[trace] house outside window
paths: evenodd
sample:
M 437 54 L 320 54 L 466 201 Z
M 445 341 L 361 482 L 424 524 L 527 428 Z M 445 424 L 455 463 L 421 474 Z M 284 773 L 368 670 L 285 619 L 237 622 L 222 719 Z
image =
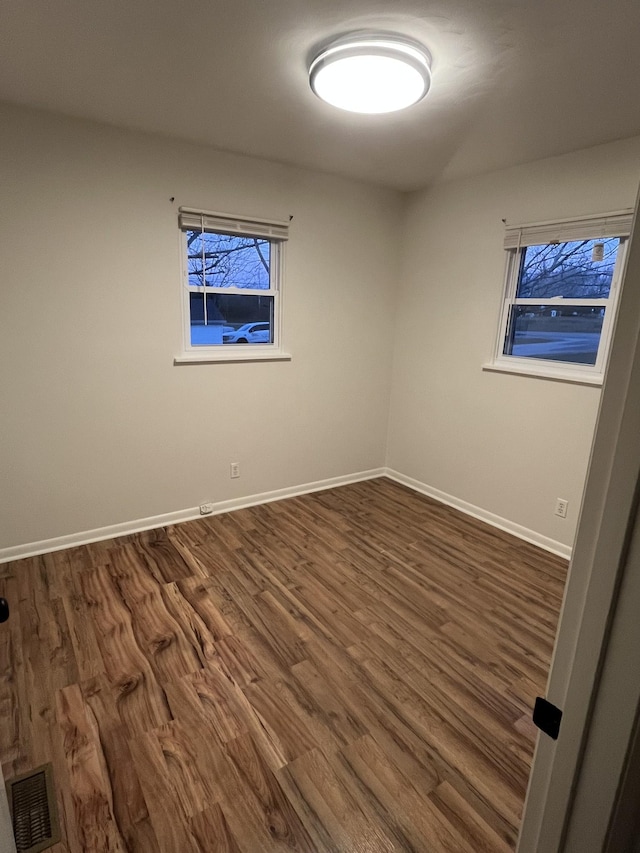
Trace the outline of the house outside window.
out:
M 608 356 L 622 279 L 627 240 L 631 230 L 632 212 L 624 212 L 582 219 L 507 228 L 505 238 L 507 261 L 505 289 L 495 354 L 489 368 L 598 384 L 602 382 Z

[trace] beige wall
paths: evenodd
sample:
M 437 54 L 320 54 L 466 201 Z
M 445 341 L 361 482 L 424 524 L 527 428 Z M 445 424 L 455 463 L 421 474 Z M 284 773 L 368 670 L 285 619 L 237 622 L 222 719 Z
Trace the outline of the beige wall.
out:
M 1 393 L 0 500 L 0 547 L 13 546 L 225 500 L 366 470 L 383 465 L 389 400 L 391 352 L 390 315 L 395 304 L 389 284 L 396 270 L 401 196 L 387 190 L 178 142 L 11 107 L 0 111 L 0 383 Z M 294 218 L 287 253 L 284 344 L 293 355 L 292 363 L 172 365 L 181 343 L 180 270 L 176 215 L 178 204 L 263 217 Z M 229 461 L 241 462 L 241 479 L 229 480 Z
M 491 356 L 503 283 L 502 217 L 512 222 L 571 216 L 633 205 L 640 169 L 640 138 L 446 185 L 407 197 L 363 184 L 174 141 L 9 106 L 0 107 L 0 389 L 0 549 L 121 523 L 372 469 L 385 464 L 422 483 L 558 542 L 572 543 L 600 393 L 596 388 L 482 371 L 481 365 Z M 180 204 L 265 217 L 294 217 L 287 257 L 284 346 L 294 354 L 291 363 L 172 365 L 181 342 L 180 283 L 176 210 Z M 557 496 L 570 500 L 568 520 L 557 519 L 552 511 Z M 241 462 L 241 479 L 228 479 L 231 460 Z
M 566 545 L 573 541 L 600 395 L 599 388 L 482 371 L 481 366 L 492 356 L 504 279 L 503 222 L 518 223 L 576 216 L 633 206 L 640 175 L 640 139 L 634 139 L 449 184 L 412 196 L 408 206 L 403 250 L 404 264 L 396 297 L 398 304 L 387 459 L 389 467 L 443 492 Z M 566 521 L 553 515 L 555 497 L 569 499 L 569 512 Z

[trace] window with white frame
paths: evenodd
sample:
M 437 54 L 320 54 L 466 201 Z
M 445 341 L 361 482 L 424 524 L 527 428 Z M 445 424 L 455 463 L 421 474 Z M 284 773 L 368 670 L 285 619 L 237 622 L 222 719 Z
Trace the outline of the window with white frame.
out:
M 184 354 L 204 360 L 271 357 L 281 351 L 281 299 L 284 244 L 288 237 L 288 223 L 246 218 L 182 208 L 179 215 L 179 225 L 182 237 Z
M 579 381 L 600 382 L 604 374 L 619 295 L 626 245 L 632 222 L 632 212 L 625 212 L 551 223 L 507 227 L 505 237 L 507 260 L 505 291 L 494 361 L 489 367 Z

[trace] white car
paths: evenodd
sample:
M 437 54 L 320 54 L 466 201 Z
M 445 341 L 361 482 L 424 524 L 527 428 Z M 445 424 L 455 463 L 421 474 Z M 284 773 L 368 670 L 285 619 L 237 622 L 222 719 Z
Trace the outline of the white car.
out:
M 223 333 L 223 343 L 271 343 L 270 322 L 257 322 L 255 323 L 247 323 L 235 330 Z

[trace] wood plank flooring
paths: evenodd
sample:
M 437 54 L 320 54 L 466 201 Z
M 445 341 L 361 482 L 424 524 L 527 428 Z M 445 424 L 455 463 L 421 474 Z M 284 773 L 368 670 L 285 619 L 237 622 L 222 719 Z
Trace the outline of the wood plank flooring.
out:
M 445 851 L 463 853 L 510 851 L 515 845 L 535 737 L 530 717 L 534 696 L 544 691 L 566 571 L 566 562 L 383 478 L 0 566 L 0 592 L 12 605 L 11 619 L 0 627 L 0 758 L 6 779 L 48 761 L 53 761 L 63 839 L 53 853 L 218 853 Z

